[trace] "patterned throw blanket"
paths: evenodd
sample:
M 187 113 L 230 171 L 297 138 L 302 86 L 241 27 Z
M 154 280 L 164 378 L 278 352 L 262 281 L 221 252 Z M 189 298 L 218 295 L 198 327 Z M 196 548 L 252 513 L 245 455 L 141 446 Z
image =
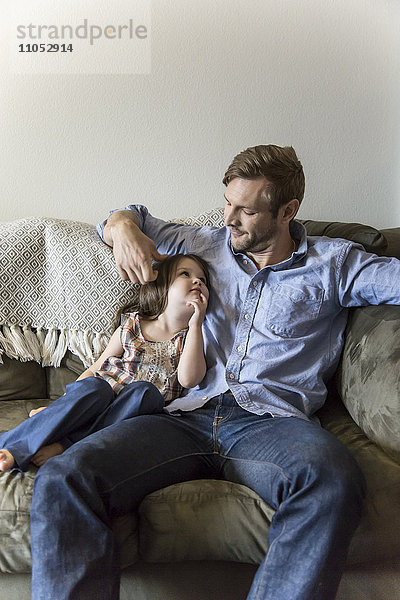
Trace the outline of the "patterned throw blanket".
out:
M 122 282 L 116 268 L 112 252 L 100 239 L 94 227 L 85 223 L 47 218 L 31 218 L 0 223 L 0 362 L 2 354 L 25 361 L 33 360 L 45 365 L 59 366 L 62 359 L 68 349 L 80 357 L 86 366 L 94 361 L 104 348 L 113 330 L 114 320 L 118 309 L 132 300 L 137 289 L 131 282 Z

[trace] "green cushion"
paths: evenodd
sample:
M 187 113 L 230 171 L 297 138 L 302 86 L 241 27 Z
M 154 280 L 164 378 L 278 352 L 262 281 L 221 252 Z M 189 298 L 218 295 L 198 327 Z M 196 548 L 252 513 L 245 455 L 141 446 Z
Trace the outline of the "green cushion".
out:
M 380 564 L 400 556 L 400 465 L 390 458 L 387 454 L 368 439 L 350 416 L 339 397 L 335 401 L 329 400 L 318 414 L 323 427 L 335 435 L 350 451 L 360 466 L 366 479 L 367 493 L 363 514 L 360 524 L 355 533 L 350 545 L 347 564 L 351 565 Z
M 384 253 L 387 247 L 387 241 L 384 235 L 373 227 L 357 223 L 328 222 L 308 220 L 301 221 L 306 228 L 308 236 L 325 236 L 333 238 L 343 238 L 363 245 L 366 251 L 378 254 L 380 255 Z
M 24 472 L 11 471 L 0 474 L 0 572 L 18 573 L 31 572 L 30 532 L 30 508 L 33 490 L 34 478 L 37 470 L 33 465 L 28 471 Z M 136 562 L 138 557 L 138 543 L 137 516 L 133 513 L 114 519 L 112 526 L 120 547 L 120 559 L 122 568 Z
M 30 507 L 33 489 L 33 483 L 36 470 L 33 466 L 28 472 L 20 473 L 15 471 L 0 473 L 0 530 L 1 534 L 0 553 L 0 572 L 29 572 L 31 568 L 30 537 Z
M 387 251 L 385 251 L 385 255 L 392 256 L 396 257 L 400 259 L 400 227 L 395 228 L 385 229 L 380 232 L 385 236 L 388 243 Z
M 4 353 L 2 357 L 3 364 L 0 364 L 0 400 L 29 399 L 41 398 L 47 396 L 46 387 L 46 377 L 45 372 L 37 362 L 23 362 L 13 359 L 8 358 Z
M 28 471 L 21 473 L 16 471 L 6 472 L 0 472 L 0 572 L 24 573 L 31 571 L 30 534 L 30 508 L 33 490 L 33 482 L 37 469 L 32 465 Z M 138 557 L 138 531 L 136 514 L 132 513 L 113 519 L 112 526 L 120 547 L 120 559 L 122 568 L 136 562 Z M 0 424 L 3 431 L 14 427 L 27 418 L 30 410 L 36 407 L 49 404 L 49 399 L 36 400 L 16 400 L 12 402 L 0 402 Z
M 12 402 L 0 402 L 0 431 L 7 431 L 15 427 L 29 417 L 29 413 L 31 410 L 40 406 L 47 406 L 50 401 L 46 398 L 33 400 L 15 400 Z
M 400 463 L 400 372 L 399 367 L 400 345 L 400 307 L 383 305 L 355 309 L 350 316 L 341 366 L 339 370 L 339 390 L 344 403 L 353 419 L 358 424 L 368 437 Z
M 244 486 L 225 481 L 213 480 L 200 480 L 176 484 L 155 492 L 145 498 L 140 507 L 140 556 L 148 562 L 164 562 L 190 560 L 226 560 L 249 563 L 259 564 L 266 553 L 269 524 L 274 512 L 256 493 Z

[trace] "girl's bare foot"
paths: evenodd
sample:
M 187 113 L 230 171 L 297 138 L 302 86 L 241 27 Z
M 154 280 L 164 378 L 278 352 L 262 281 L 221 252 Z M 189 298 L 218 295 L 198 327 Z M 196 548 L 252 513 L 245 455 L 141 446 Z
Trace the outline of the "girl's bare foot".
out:
M 9 451 L 5 449 L 1 449 L 0 452 L 0 471 L 7 471 L 11 469 L 15 466 L 15 461 L 13 456 Z
M 41 408 L 34 409 L 29 412 L 29 417 L 31 417 L 45 409 L 47 407 L 39 407 Z
M 62 454 L 64 450 L 63 446 L 59 443 L 54 443 L 49 445 L 45 446 L 39 449 L 37 453 L 32 457 L 32 461 L 35 466 L 40 467 L 44 465 L 47 460 L 55 456 Z

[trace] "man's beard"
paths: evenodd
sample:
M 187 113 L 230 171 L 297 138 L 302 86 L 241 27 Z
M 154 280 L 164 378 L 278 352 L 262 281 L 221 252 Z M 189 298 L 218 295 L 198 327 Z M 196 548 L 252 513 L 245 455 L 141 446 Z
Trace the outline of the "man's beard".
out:
M 242 253 L 255 253 L 265 251 L 269 247 L 271 242 L 276 236 L 277 228 L 275 224 L 271 223 L 263 233 L 262 237 L 255 234 L 245 234 L 237 239 L 231 235 L 231 244 L 234 251 Z
M 244 253 L 251 251 L 253 246 L 256 241 L 255 236 L 245 235 L 239 238 L 234 238 L 231 234 L 231 244 L 234 251 Z

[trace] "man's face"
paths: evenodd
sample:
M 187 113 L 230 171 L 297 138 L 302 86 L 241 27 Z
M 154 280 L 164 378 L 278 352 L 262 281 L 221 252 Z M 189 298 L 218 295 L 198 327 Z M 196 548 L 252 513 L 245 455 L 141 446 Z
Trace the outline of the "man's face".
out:
M 227 185 L 225 196 L 226 202 L 224 213 L 224 224 L 229 227 L 231 232 L 231 243 L 234 251 L 245 253 L 253 253 L 262 252 L 268 248 L 273 240 L 279 236 L 278 220 L 270 214 L 268 196 L 268 182 L 266 178 L 261 177 L 251 180 L 236 178 Z

